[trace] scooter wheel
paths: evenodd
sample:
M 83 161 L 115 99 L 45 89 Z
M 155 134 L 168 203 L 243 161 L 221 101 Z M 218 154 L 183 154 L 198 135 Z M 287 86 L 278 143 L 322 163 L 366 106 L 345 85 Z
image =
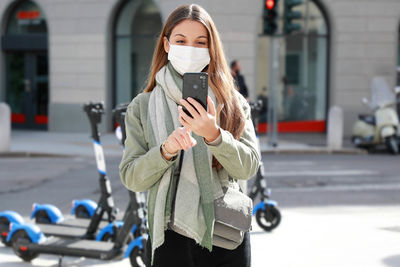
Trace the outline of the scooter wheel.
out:
M 113 242 L 117 241 L 114 239 L 116 239 L 116 235 L 108 233 L 105 233 L 101 239 L 101 241 L 108 242 Z M 132 233 L 129 233 L 126 244 L 128 244 L 133 241 L 133 237 Z
M 145 255 L 144 250 L 139 248 L 140 247 L 135 247 L 130 254 L 130 262 L 132 267 L 144 267 L 148 266 L 146 263 L 146 259 Z
M 281 220 L 281 215 L 278 209 L 274 206 L 272 206 L 266 205 L 266 210 L 261 209 L 257 211 L 255 216 L 258 224 L 262 229 L 268 232 L 272 231 L 272 230 L 278 226 Z
M 1 219 L 0 217 L 0 238 L 2 243 L 6 246 L 11 246 L 11 242 L 6 242 L 6 241 L 8 234 L 9 230 L 9 226 L 10 222 L 9 221 L 6 217 L 2 217 Z
M 80 218 L 88 219 L 91 218 L 90 214 L 85 206 L 81 205 L 79 205 L 76 209 L 75 213 L 75 217 Z
M 112 242 L 116 241 L 113 239 L 115 239 L 115 235 L 113 235 L 109 233 L 105 233 L 101 239 L 101 241 L 106 242 Z
M 396 138 L 397 137 L 392 136 L 391 137 L 387 137 L 385 141 L 386 142 L 386 146 L 387 148 L 390 152 L 391 153 L 395 155 L 399 153 L 399 149 L 398 144 Z
M 39 211 L 38 211 L 35 217 L 35 222 L 38 223 L 47 224 L 51 224 L 51 222 L 50 218 L 48 214 L 45 210 L 41 210 Z
M 11 241 L 13 248 L 15 254 L 23 260 L 29 262 L 35 258 L 40 254 L 38 253 L 32 252 L 27 249 L 27 247 L 21 244 L 21 240 L 24 243 L 32 243 L 31 239 L 25 230 L 18 230 L 13 236 L 11 240 Z

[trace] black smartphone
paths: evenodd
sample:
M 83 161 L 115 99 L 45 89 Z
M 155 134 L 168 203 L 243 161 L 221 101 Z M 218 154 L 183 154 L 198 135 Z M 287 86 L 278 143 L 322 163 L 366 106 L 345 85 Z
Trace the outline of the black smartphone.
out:
M 183 99 L 187 100 L 188 96 L 194 99 L 198 102 L 203 106 L 206 111 L 207 109 L 208 84 L 208 74 L 204 72 L 188 72 L 183 74 Z M 184 106 L 183 109 L 186 114 L 192 117 L 190 113 L 189 113 Z

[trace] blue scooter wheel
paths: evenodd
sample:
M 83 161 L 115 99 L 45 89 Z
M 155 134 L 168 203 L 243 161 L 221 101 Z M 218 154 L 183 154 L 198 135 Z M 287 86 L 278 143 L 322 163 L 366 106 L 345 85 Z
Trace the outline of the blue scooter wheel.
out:
M 135 247 L 132 251 L 129 256 L 131 265 L 133 267 L 141 267 L 150 266 L 150 262 L 149 264 L 147 257 L 148 258 L 144 249 L 140 249 L 139 247 Z M 146 248 L 146 244 L 144 241 L 144 248 Z
M 46 224 L 50 224 L 52 223 L 50 218 L 48 214 L 45 210 L 40 210 L 35 216 L 35 222 L 38 223 Z
M 81 205 L 79 205 L 76 209 L 75 214 L 77 215 L 74 215 L 78 218 L 90 219 L 91 217 L 89 212 L 85 206 Z
M 115 242 L 116 240 L 116 235 L 111 233 L 105 233 L 101 239 L 101 241 L 108 242 Z M 134 240 L 132 233 L 129 233 L 126 244 L 128 244 Z
M 258 209 L 255 215 L 257 223 L 262 229 L 268 232 L 272 231 L 272 230 L 278 226 L 281 220 L 281 215 L 279 210 L 274 206 L 272 206 L 266 205 L 265 209 Z

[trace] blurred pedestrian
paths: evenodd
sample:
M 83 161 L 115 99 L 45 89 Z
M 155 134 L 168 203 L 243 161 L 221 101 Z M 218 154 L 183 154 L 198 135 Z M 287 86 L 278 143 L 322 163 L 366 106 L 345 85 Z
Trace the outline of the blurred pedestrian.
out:
M 236 86 L 240 93 L 244 96 L 247 101 L 249 101 L 248 91 L 247 86 L 245 82 L 244 76 L 241 73 L 241 67 L 238 61 L 237 60 L 233 60 L 230 65 L 231 69 L 231 73 L 233 78 L 234 78 Z
M 288 80 L 287 76 L 283 76 L 282 79 L 283 88 L 283 92 L 282 99 L 283 97 L 284 116 L 284 120 L 290 120 L 290 115 L 291 117 L 290 111 L 292 110 L 292 106 L 293 98 L 294 93 L 292 85 L 289 82 L 289 78 Z
M 181 5 L 170 14 L 161 32 L 153 57 L 152 67 L 145 90 L 131 101 L 126 113 L 126 129 L 127 135 L 124 154 L 120 166 L 120 173 L 123 184 L 132 191 L 148 191 L 148 221 L 150 237 L 147 249 L 151 251 L 151 259 L 155 266 L 213 267 L 211 266 L 249 267 L 251 260 L 250 237 L 247 231 L 243 241 L 236 249 L 230 250 L 214 244 L 213 233 L 215 216 L 214 211 L 214 198 L 221 196 L 223 185 L 238 191 L 237 180 L 241 179 L 246 180 L 253 176 L 257 170 L 259 161 L 254 128 L 250 116 L 250 107 L 244 98 L 235 90 L 234 83 L 224 56 L 221 41 L 214 23 L 208 13 L 200 5 Z M 198 72 L 205 71 L 209 74 L 208 112 L 195 99 L 182 100 L 182 75 L 186 72 Z M 182 106 L 186 107 L 193 117 L 186 115 L 183 111 Z M 174 175 L 181 165 L 180 175 Z M 186 152 L 180 161 L 181 150 Z

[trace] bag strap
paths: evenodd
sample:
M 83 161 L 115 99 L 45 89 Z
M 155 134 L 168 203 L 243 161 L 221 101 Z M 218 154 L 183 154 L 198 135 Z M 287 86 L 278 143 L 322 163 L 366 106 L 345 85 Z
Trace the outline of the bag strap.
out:
M 181 150 L 180 155 L 179 162 L 177 168 L 175 168 L 173 177 L 177 177 L 177 179 L 175 184 L 173 196 L 171 209 L 174 210 L 175 207 L 176 195 L 177 190 L 179 182 L 180 176 L 181 171 L 182 167 L 184 152 L 184 150 Z
M 174 175 L 177 175 L 177 177 L 180 177 L 181 170 L 183 161 L 184 151 L 185 150 L 181 150 L 180 155 L 179 163 L 178 167 L 175 172 Z

